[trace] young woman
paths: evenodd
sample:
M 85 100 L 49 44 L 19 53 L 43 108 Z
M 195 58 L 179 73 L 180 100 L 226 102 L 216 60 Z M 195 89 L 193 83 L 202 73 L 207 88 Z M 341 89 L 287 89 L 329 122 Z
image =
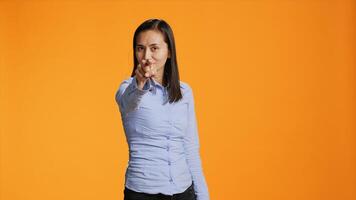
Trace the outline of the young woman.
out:
M 118 104 L 129 149 L 129 161 L 125 176 L 124 200 L 152 200 L 165 199 L 188 200 L 210 200 L 206 181 L 202 169 L 199 151 L 199 141 L 192 89 L 188 84 L 179 80 L 174 37 L 171 27 L 163 20 L 157 19 L 151 19 L 142 23 L 136 30 L 133 37 L 134 65 L 131 77 L 121 82 L 115 98 Z

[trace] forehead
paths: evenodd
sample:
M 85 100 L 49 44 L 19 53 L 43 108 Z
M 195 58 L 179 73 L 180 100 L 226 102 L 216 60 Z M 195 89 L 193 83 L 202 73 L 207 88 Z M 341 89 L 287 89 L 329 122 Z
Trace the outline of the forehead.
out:
M 163 34 L 161 32 L 154 30 L 145 30 L 147 31 L 140 32 L 137 37 L 136 41 L 136 45 L 147 45 L 156 44 L 161 45 L 165 43 Z

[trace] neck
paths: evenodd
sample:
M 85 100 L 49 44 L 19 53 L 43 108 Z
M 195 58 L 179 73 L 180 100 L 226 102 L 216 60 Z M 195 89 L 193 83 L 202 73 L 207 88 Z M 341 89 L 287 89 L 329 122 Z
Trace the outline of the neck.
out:
M 158 74 L 157 74 L 153 77 L 155 81 L 162 85 L 163 87 L 163 70 L 161 71 L 159 71 Z
M 153 77 L 153 79 L 161 85 L 163 85 L 162 81 L 163 83 L 162 78 L 163 77 L 157 78 L 157 77 Z

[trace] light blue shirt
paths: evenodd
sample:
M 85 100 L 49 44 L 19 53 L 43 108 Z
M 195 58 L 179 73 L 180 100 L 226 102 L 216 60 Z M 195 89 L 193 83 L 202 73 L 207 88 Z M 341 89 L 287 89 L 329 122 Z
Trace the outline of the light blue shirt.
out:
M 195 191 L 197 196 L 197 200 L 209 200 L 209 194 L 207 184 L 203 173 L 199 150 L 200 146 L 194 104 L 194 99 L 191 87 L 186 83 L 180 81 L 180 86 L 183 97 L 180 101 L 170 104 L 168 101 L 168 93 L 167 89 L 153 79 L 148 79 L 141 91 L 137 86 L 136 77 L 131 77 L 121 83 L 116 93 L 115 98 L 118 105 L 129 149 L 129 160 L 125 175 L 125 186 L 134 191 L 152 194 L 163 193 L 161 194 L 171 195 L 184 192 L 193 182 Z

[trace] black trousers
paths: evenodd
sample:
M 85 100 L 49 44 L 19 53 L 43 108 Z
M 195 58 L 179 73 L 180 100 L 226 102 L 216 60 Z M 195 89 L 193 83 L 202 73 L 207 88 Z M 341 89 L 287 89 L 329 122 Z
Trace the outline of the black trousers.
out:
M 170 195 L 165 195 L 161 193 L 155 194 L 150 194 L 138 192 L 131 190 L 126 187 L 125 186 L 124 193 L 124 200 L 196 200 L 195 189 L 194 191 L 193 182 L 192 185 L 187 189 L 184 192 L 176 194 Z

